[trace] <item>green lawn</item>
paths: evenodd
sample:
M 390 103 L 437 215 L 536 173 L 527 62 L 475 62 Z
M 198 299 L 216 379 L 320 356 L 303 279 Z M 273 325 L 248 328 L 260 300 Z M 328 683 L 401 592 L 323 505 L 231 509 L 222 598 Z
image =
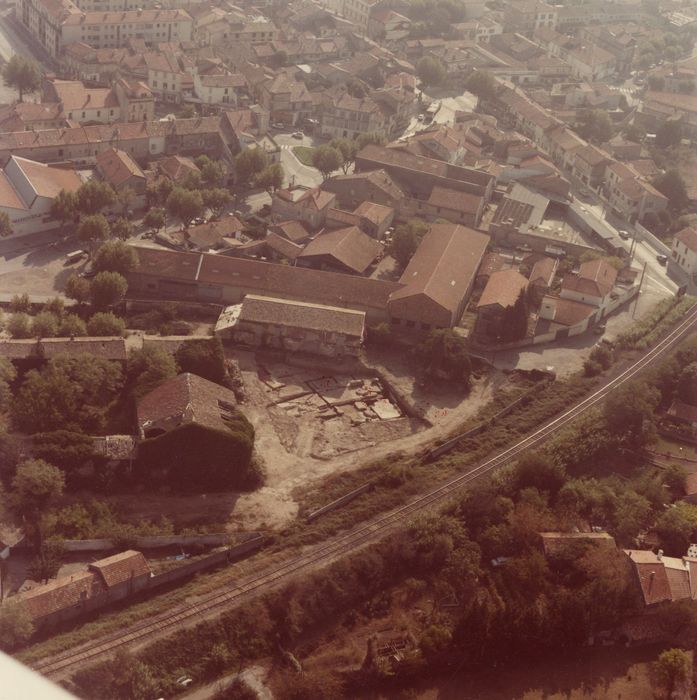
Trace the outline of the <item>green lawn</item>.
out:
M 303 146 L 293 146 L 292 151 L 301 163 L 307 166 L 313 166 L 312 158 L 315 148 L 311 147 Z

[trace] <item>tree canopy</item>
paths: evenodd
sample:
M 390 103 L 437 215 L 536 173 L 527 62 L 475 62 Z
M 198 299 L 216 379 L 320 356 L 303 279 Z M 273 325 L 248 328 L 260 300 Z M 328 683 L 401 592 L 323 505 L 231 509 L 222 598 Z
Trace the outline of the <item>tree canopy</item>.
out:
M 118 364 L 90 355 L 62 356 L 49 360 L 42 369 L 29 371 L 16 394 L 12 409 L 12 418 L 18 429 L 28 433 L 44 432 L 62 429 L 98 433 L 104 427 L 106 408 L 117 395 L 123 384 L 122 372 Z
M 577 131 L 581 137 L 595 144 L 602 144 L 609 140 L 613 134 L 613 128 L 612 123 L 608 114 L 605 110 L 590 110 L 586 109 L 581 112 Z
M 90 286 L 90 299 L 93 306 L 97 309 L 104 310 L 116 304 L 122 300 L 126 293 L 128 286 L 126 279 L 117 272 L 108 272 L 99 272 L 92 280 Z
M 134 270 L 138 262 L 137 254 L 134 248 L 119 240 L 112 240 L 104 243 L 95 253 L 92 263 L 92 269 L 97 272 L 115 272 L 122 275 L 126 275 Z
M 426 339 L 416 350 L 417 354 L 427 373 L 433 377 L 468 383 L 470 378 L 471 364 L 467 350 L 467 343 L 456 333 L 449 329 L 435 329 L 431 331 Z
M 423 56 L 418 62 L 416 66 L 416 72 L 423 85 L 427 87 L 431 86 L 434 87 L 440 85 L 446 77 L 446 69 L 440 60 L 431 56 Z
M 13 88 L 17 90 L 19 102 L 22 102 L 24 94 L 38 91 L 41 85 L 41 75 L 38 67 L 36 63 L 16 52 L 5 65 L 2 70 L 2 75 L 5 85 Z
M 222 383 L 226 375 L 225 363 L 222 343 L 218 337 L 207 339 L 193 340 L 181 344 L 175 354 L 175 358 L 181 372 L 189 372 L 218 383 Z
M 654 180 L 652 185 L 668 198 L 670 207 L 675 211 L 681 211 L 688 205 L 689 201 L 684 180 L 677 170 L 671 169 L 664 173 L 659 175 Z
M 76 194 L 76 209 L 82 214 L 90 216 L 98 214 L 108 207 L 116 203 L 116 193 L 110 185 L 104 182 L 96 180 L 89 180 L 80 186 Z
M 340 151 L 328 144 L 324 144 L 316 149 L 312 152 L 312 162 L 315 168 L 319 170 L 325 180 L 329 177 L 330 174 L 340 168 L 343 160 Z
M 422 238 L 428 230 L 428 226 L 424 221 L 417 219 L 411 219 L 407 223 L 398 225 L 394 232 L 391 245 L 391 254 L 403 268 L 406 267 L 416 251 L 420 243 Z
M 77 229 L 77 235 L 80 240 L 87 242 L 94 242 L 107 240 L 110 234 L 110 228 L 107 220 L 102 214 L 86 215 L 80 219 L 80 223 Z
M 111 312 L 99 312 L 92 315 L 87 323 L 87 330 L 90 336 L 101 337 L 120 337 L 124 335 L 126 328 L 125 323 L 122 319 Z
M 181 187 L 175 187 L 171 192 L 167 198 L 166 203 L 167 212 L 175 218 L 180 220 L 186 228 L 194 218 L 201 216 L 204 206 L 201 193 L 195 190 L 188 190 Z

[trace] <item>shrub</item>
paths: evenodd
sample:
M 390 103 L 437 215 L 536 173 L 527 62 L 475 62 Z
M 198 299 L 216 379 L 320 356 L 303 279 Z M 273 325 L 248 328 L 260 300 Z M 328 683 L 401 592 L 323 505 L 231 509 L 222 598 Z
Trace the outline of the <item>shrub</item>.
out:
M 126 328 L 124 321 L 111 312 L 100 312 L 93 315 L 89 320 L 87 324 L 87 331 L 90 336 L 124 336 Z

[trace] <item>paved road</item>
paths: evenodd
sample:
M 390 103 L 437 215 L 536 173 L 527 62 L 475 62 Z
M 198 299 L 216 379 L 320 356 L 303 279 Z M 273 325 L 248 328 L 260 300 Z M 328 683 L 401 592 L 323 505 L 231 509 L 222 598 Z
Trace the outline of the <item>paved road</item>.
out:
M 310 187 L 319 186 L 322 182 L 322 176 L 315 168 L 303 165 L 292 152 L 293 146 L 320 146 L 322 142 L 312 137 L 304 136 L 302 140 L 293 138 L 291 134 L 282 132 L 272 134 L 275 140 L 281 148 L 281 162 L 283 166 L 286 177 L 286 185 L 302 185 Z

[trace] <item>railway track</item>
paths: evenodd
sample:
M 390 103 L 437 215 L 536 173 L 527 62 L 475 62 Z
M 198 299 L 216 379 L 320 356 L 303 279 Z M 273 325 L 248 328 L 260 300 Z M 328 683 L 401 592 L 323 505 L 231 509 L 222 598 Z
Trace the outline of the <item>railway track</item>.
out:
M 429 492 L 394 510 L 338 536 L 266 571 L 247 577 L 200 598 L 196 602 L 182 605 L 169 612 L 134 625 L 128 629 L 35 663 L 32 668 L 49 677 L 64 676 L 73 670 L 98 660 L 129 644 L 142 642 L 163 632 L 214 612 L 221 608 L 241 603 L 290 579 L 296 574 L 319 564 L 327 564 L 339 557 L 381 537 L 417 513 L 446 500 L 455 492 L 473 481 L 513 460 L 524 451 L 541 444 L 553 434 L 602 401 L 610 392 L 634 378 L 672 348 L 694 329 L 697 322 L 697 306 L 695 306 L 674 329 L 630 366 L 608 381 L 593 393 L 512 446 Z

